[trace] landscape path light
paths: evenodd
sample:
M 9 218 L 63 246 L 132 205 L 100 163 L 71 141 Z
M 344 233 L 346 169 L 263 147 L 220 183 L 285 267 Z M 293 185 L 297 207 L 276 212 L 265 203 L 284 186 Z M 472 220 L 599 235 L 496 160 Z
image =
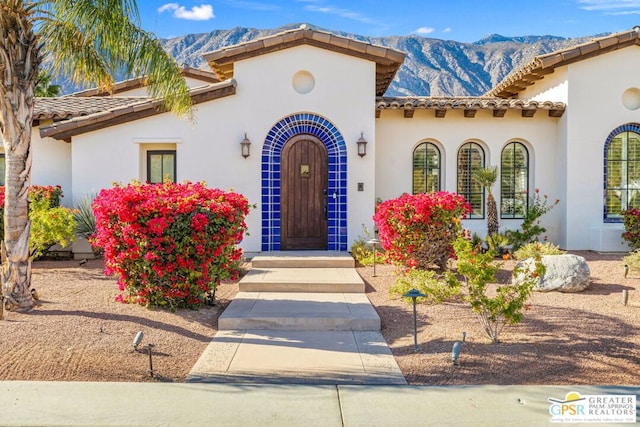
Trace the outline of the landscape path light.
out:
M 414 288 L 410 290 L 410 291 L 403 295 L 403 297 L 408 297 L 412 298 L 413 304 L 414 329 L 414 352 L 419 352 L 417 340 L 417 322 L 416 299 L 419 297 L 425 297 L 425 294 Z
M 370 245 L 373 249 L 373 277 L 376 277 L 376 255 L 377 247 L 380 243 L 379 239 L 373 238 L 367 242 L 367 245 Z

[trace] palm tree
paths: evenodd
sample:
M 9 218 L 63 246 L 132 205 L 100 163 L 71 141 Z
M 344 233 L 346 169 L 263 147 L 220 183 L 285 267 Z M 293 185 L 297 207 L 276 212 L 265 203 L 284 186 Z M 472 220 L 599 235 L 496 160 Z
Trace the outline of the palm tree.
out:
M 39 71 L 35 89 L 35 97 L 54 97 L 59 96 L 61 92 L 61 88 L 59 85 L 51 84 L 52 76 L 48 74 L 44 71 Z
M 75 83 L 83 83 L 106 89 L 112 87 L 116 71 L 133 76 L 147 76 L 150 96 L 164 98 L 165 108 L 178 114 L 187 115 L 192 111 L 188 89 L 177 64 L 162 48 L 155 36 L 141 29 L 136 0 L 0 0 L 0 129 L 6 158 L 4 221 L 4 244 L 2 250 L 2 285 L 5 298 L 19 309 L 29 309 L 33 307 L 30 284 L 29 237 L 30 229 L 27 200 L 32 158 L 31 149 L 31 138 L 35 88 L 43 58 L 52 59 L 52 73 L 68 75 Z
M 487 226 L 488 236 L 499 232 L 499 223 L 496 202 L 492 192 L 492 188 L 498 177 L 498 170 L 497 166 L 492 166 L 494 167 L 481 168 L 474 171 L 473 177 L 479 185 L 486 189 L 487 193 L 487 199 L 486 203 L 487 209 Z

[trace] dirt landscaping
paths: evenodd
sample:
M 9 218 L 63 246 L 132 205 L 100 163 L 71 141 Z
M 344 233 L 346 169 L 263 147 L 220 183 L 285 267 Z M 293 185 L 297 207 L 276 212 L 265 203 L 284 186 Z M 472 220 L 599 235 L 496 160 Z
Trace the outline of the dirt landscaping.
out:
M 465 384 L 591 384 L 640 385 L 640 272 L 632 271 L 626 279 L 620 256 L 578 252 L 588 260 L 593 281 L 591 288 L 579 294 L 535 293 L 528 305 L 524 323 L 504 329 L 499 345 L 491 344 L 467 304 L 460 302 L 436 306 L 418 305 L 418 338 L 420 353 L 414 353 L 412 306 L 388 296 L 388 289 L 395 281 L 395 268 L 377 265 L 377 276 L 372 278 L 372 267 L 357 267 L 367 284 L 367 295 L 382 318 L 382 332 L 410 384 L 442 385 Z M 182 381 L 216 332 L 218 316 L 237 293 L 237 283 L 222 284 L 217 293 L 218 305 L 197 311 L 183 310 L 174 313 L 117 303 L 113 300 L 118 293 L 114 278 L 104 277 L 101 260 L 93 260 L 81 265 L 76 261 L 48 261 L 34 263 L 33 284 L 40 297 L 40 305 L 30 313 L 5 312 L 5 319 L 0 322 L 0 380 L 121 381 Z M 451 349 L 454 342 L 461 339 L 463 331 L 466 337 L 457 367 L 451 363 Z M 146 350 L 149 343 L 153 344 L 154 379 L 149 374 L 149 360 Z M 137 351 L 133 351 L 133 339 L 139 330 L 145 334 Z M 506 277 L 515 262 L 504 262 L 502 277 Z M 629 306 L 622 305 L 622 289 L 629 291 Z

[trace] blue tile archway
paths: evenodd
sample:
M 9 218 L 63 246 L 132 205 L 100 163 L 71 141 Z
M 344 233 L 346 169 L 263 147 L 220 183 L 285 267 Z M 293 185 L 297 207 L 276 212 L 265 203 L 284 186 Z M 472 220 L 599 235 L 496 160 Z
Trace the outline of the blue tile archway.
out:
M 311 113 L 296 113 L 281 120 L 271 128 L 265 140 L 262 152 L 261 169 L 262 190 L 261 194 L 262 216 L 262 242 L 261 246 L 263 251 L 277 251 L 281 249 L 280 242 L 280 163 L 282 150 L 286 142 L 296 135 L 312 135 L 320 139 L 328 150 L 328 192 L 329 196 L 328 211 L 328 250 L 347 251 L 347 166 L 346 147 L 342 135 L 329 120 Z

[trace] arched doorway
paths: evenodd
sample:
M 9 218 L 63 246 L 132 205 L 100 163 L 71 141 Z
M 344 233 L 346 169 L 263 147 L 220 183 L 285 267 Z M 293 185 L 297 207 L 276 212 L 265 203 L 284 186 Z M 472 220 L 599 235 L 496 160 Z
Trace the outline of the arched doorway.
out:
M 316 140 L 315 144 L 321 143 L 326 152 L 327 164 L 326 182 L 327 196 L 323 200 L 323 205 L 326 200 L 326 250 L 347 251 L 347 162 L 346 149 L 343 137 L 336 127 L 329 120 L 311 113 L 296 113 L 281 120 L 270 129 L 264 143 L 261 162 L 262 194 L 261 202 L 262 212 L 262 251 L 277 251 L 287 247 L 282 245 L 282 230 L 283 225 L 282 210 L 282 181 L 284 177 L 281 168 L 285 147 L 299 137 L 303 140 Z

